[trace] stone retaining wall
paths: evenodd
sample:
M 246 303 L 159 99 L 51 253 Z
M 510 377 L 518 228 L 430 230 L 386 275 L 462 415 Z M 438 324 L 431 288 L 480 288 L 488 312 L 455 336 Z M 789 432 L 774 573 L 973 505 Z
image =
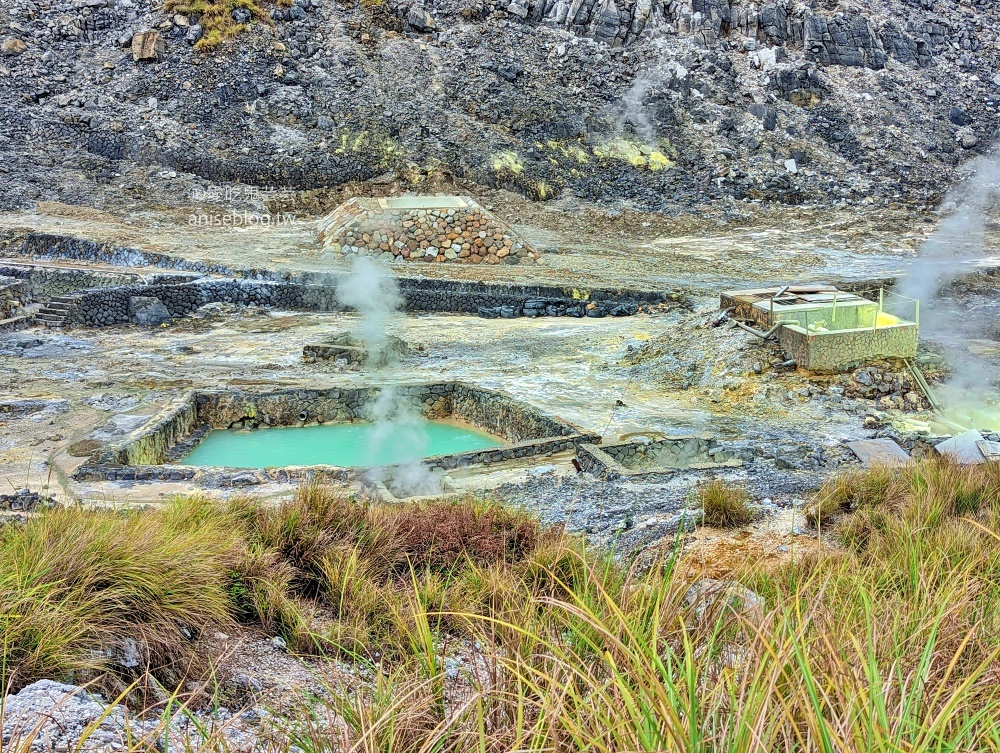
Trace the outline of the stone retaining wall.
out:
M 720 447 L 715 439 L 707 435 L 672 437 L 650 442 L 635 442 L 597 446 L 590 444 L 583 444 L 578 448 L 577 461 L 582 470 L 604 479 L 611 480 L 619 478 L 669 474 L 687 470 L 707 470 L 741 465 L 742 461 L 733 458 L 729 452 Z
M 30 292 L 27 283 L 15 277 L 5 275 L 0 268 L 0 320 L 6 320 L 20 312 L 31 300 Z
M 335 290 L 346 276 L 306 271 L 297 275 L 265 269 L 228 267 L 192 261 L 163 254 L 71 237 L 31 233 L 24 240 L 18 253 L 25 258 L 96 262 L 129 266 L 142 266 L 220 275 L 238 279 L 224 280 L 201 280 L 185 284 L 197 286 L 213 284 L 202 292 L 174 293 L 177 315 L 182 315 L 205 303 L 218 302 L 252 303 L 296 309 L 327 311 L 340 310 Z M 547 299 L 576 305 L 589 303 L 624 304 L 630 312 L 637 305 L 686 302 L 686 293 L 614 288 L 576 288 L 569 286 L 515 284 L 431 279 L 397 276 L 406 311 L 467 313 L 476 314 L 482 309 L 510 308 L 520 316 L 531 299 Z M 127 323 L 127 303 L 120 294 L 106 298 L 89 296 L 76 323 L 95 324 L 101 319 L 108 323 Z M 161 296 L 142 285 L 141 290 L 126 291 L 128 296 Z M 295 287 L 292 291 L 278 291 L 277 287 L 253 284 L 266 282 Z M 104 317 L 98 316 L 101 300 L 107 300 L 110 309 Z M 154 277 L 146 280 L 155 284 L 161 282 Z M 163 300 L 172 314 L 171 303 Z
M 0 265 L 0 275 L 21 279 L 33 301 L 44 301 L 54 297 L 89 288 L 102 288 L 120 286 L 139 282 L 139 275 L 127 272 L 108 272 L 79 269 L 65 269 L 9 265 Z
M 314 343 L 306 344 L 303 348 L 303 359 L 307 362 L 314 362 L 318 360 L 342 360 L 350 364 L 360 365 L 368 362 L 369 350 L 365 343 L 359 340 L 350 332 L 339 332 Z M 409 352 L 409 346 L 401 339 L 394 336 L 386 336 L 377 361 L 373 366 L 382 367 Z
M 124 266 L 142 266 L 261 281 L 279 281 L 321 286 L 335 286 L 346 276 L 320 272 L 304 272 L 297 274 L 266 269 L 229 267 L 208 264 L 148 251 L 64 236 L 34 233 L 27 235 L 18 251 L 19 256 L 32 259 L 93 262 Z M 416 297 L 431 296 L 439 299 L 449 294 L 462 296 L 483 295 L 486 299 L 476 305 L 501 305 L 506 294 L 512 301 L 532 297 L 566 297 L 583 300 L 608 300 L 631 298 L 643 303 L 656 303 L 680 298 L 680 294 L 667 294 L 659 291 L 616 288 L 580 288 L 552 285 L 533 285 L 433 279 L 397 276 L 402 292 Z
M 322 222 L 321 240 L 329 251 L 347 256 L 373 256 L 384 262 L 415 261 L 532 265 L 538 261 L 540 254 L 508 226 L 468 197 L 447 197 L 456 200 L 443 202 L 436 208 L 433 197 L 427 197 L 426 206 L 409 208 L 393 207 L 390 200 L 353 198 L 339 207 Z
M 189 467 L 178 462 L 212 429 L 305 425 L 315 423 L 337 423 L 368 420 L 370 404 L 378 398 L 384 388 L 292 389 L 266 393 L 253 393 L 236 390 L 191 392 L 169 406 L 129 436 L 100 450 L 76 472 L 75 478 L 89 480 L 192 480 L 209 485 L 251 485 L 270 481 L 292 482 L 316 475 L 339 480 L 357 479 L 369 469 L 318 466 L 266 469 Z M 600 438 L 562 420 L 546 414 L 503 393 L 456 382 L 422 385 L 393 386 L 398 399 L 410 402 L 416 411 L 428 419 L 457 418 L 508 440 L 509 444 L 493 448 L 426 458 L 420 462 L 431 470 L 444 470 L 495 463 L 573 450 L 582 443 L 600 442 Z
M 222 279 L 201 279 L 196 281 L 176 284 L 155 283 L 147 285 L 133 285 L 85 291 L 71 303 L 70 320 L 76 324 L 95 326 L 122 324 L 130 322 L 129 299 L 133 297 L 152 297 L 160 299 L 172 316 L 183 316 L 208 303 L 221 302 L 269 307 L 290 310 L 323 311 L 340 311 L 345 309 L 338 301 L 336 284 L 318 285 L 300 283 Z M 520 315 L 525 306 L 539 291 L 562 294 L 561 299 L 585 303 L 591 300 L 605 302 L 630 314 L 638 312 L 638 299 L 647 304 L 673 300 L 676 296 L 648 291 L 576 291 L 547 286 L 472 285 L 468 283 L 443 280 L 402 280 L 400 284 L 404 299 L 404 310 L 414 312 L 442 312 L 475 314 L 485 307 L 512 307 Z M 566 292 L 583 297 L 576 299 L 566 296 Z

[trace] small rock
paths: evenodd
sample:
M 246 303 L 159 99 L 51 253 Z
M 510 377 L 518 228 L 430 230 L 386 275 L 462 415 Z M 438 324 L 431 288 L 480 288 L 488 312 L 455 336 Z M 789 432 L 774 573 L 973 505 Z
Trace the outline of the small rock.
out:
M 413 29 L 419 32 L 428 33 L 436 31 L 437 27 L 436 23 L 432 16 L 423 8 L 416 6 L 411 6 L 406 16 L 406 23 Z
M 285 651 L 287 650 L 287 643 L 282 637 L 278 636 L 274 636 L 271 640 L 272 646 L 280 650 Z
M 978 145 L 979 141 L 978 136 L 969 128 L 962 128 L 956 135 L 956 140 L 964 149 L 971 149 Z
M 148 30 L 134 34 L 131 41 L 131 48 L 134 61 L 155 61 L 160 59 L 165 52 L 166 48 L 165 42 L 158 31 Z
M 15 38 L 11 38 L 5 40 L 0 46 L 0 54 L 9 57 L 17 56 L 23 53 L 28 49 L 26 44 L 22 40 Z

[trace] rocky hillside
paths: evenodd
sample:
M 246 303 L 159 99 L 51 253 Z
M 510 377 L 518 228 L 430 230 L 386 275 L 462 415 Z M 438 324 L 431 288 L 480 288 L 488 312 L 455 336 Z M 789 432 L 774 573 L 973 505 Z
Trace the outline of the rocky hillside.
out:
M 149 0 L 4 0 L 0 8 L 0 208 L 15 208 L 45 199 L 104 206 L 143 200 L 182 202 L 171 181 L 190 180 L 310 189 L 395 175 L 414 182 L 442 173 L 483 185 L 511 188 L 537 200 L 571 196 L 611 205 L 680 212 L 710 201 L 902 203 L 924 206 L 935 203 L 961 163 L 987 150 L 1000 132 L 1000 4 L 990 0 L 424 0 L 295 0 L 293 5 L 256 5 L 249 0 L 213 0 L 246 27 L 237 37 L 207 50 L 208 21 Z

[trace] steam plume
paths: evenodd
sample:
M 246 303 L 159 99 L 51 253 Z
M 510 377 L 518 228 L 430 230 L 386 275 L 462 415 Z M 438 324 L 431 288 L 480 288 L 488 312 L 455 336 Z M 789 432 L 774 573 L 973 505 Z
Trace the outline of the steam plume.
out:
M 932 236 L 921 247 L 919 257 L 899 284 L 897 292 L 920 300 L 920 326 L 922 334 L 942 343 L 960 347 L 962 352 L 949 359 L 953 373 L 940 395 L 951 413 L 957 410 L 956 421 L 972 428 L 984 428 L 997 420 L 995 416 L 984 414 L 981 410 L 986 404 L 992 381 L 997 375 L 984 358 L 968 351 L 968 340 L 988 338 L 989 317 L 977 317 L 966 309 L 960 309 L 946 290 L 958 278 L 975 270 L 975 263 L 986 259 L 985 237 L 990 211 L 996 209 L 1000 195 L 1000 152 L 973 161 L 969 177 L 949 191 L 942 205 L 942 211 L 948 213 Z
M 412 402 L 399 394 L 393 385 L 386 384 L 375 401 L 369 405 L 369 418 L 374 426 L 368 451 L 368 465 L 375 465 L 379 450 L 386 450 L 394 460 L 394 468 L 373 471 L 374 479 L 385 482 L 392 481 L 397 494 L 406 496 L 434 494 L 441 491 L 440 480 L 421 462 L 429 445 L 429 438 L 420 416 Z M 366 346 L 368 372 L 384 383 L 397 368 L 397 353 L 389 347 L 388 323 L 400 314 L 403 299 L 395 278 L 378 263 L 368 257 L 358 256 L 355 260 L 350 275 L 339 284 L 337 291 L 338 302 L 359 312 L 360 322 L 355 334 Z

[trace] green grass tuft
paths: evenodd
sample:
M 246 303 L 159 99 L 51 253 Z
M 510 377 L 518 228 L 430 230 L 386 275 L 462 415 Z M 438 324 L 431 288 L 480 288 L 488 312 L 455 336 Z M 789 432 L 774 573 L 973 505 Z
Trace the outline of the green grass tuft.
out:
M 697 487 L 696 494 L 703 511 L 704 522 L 708 525 L 721 528 L 738 528 L 751 522 L 758 516 L 750 507 L 750 496 L 743 487 L 728 484 L 720 479 L 713 479 Z
M 201 23 L 203 28 L 202 38 L 196 43 L 195 48 L 200 51 L 209 51 L 217 47 L 223 42 L 235 37 L 246 28 L 248 24 L 238 24 L 233 18 L 233 10 L 244 9 L 250 12 L 253 19 L 268 25 L 273 25 L 270 15 L 257 0 L 166 0 L 164 8 L 167 12 L 187 15 L 192 23 Z M 293 0 L 276 0 L 276 4 L 289 7 Z

